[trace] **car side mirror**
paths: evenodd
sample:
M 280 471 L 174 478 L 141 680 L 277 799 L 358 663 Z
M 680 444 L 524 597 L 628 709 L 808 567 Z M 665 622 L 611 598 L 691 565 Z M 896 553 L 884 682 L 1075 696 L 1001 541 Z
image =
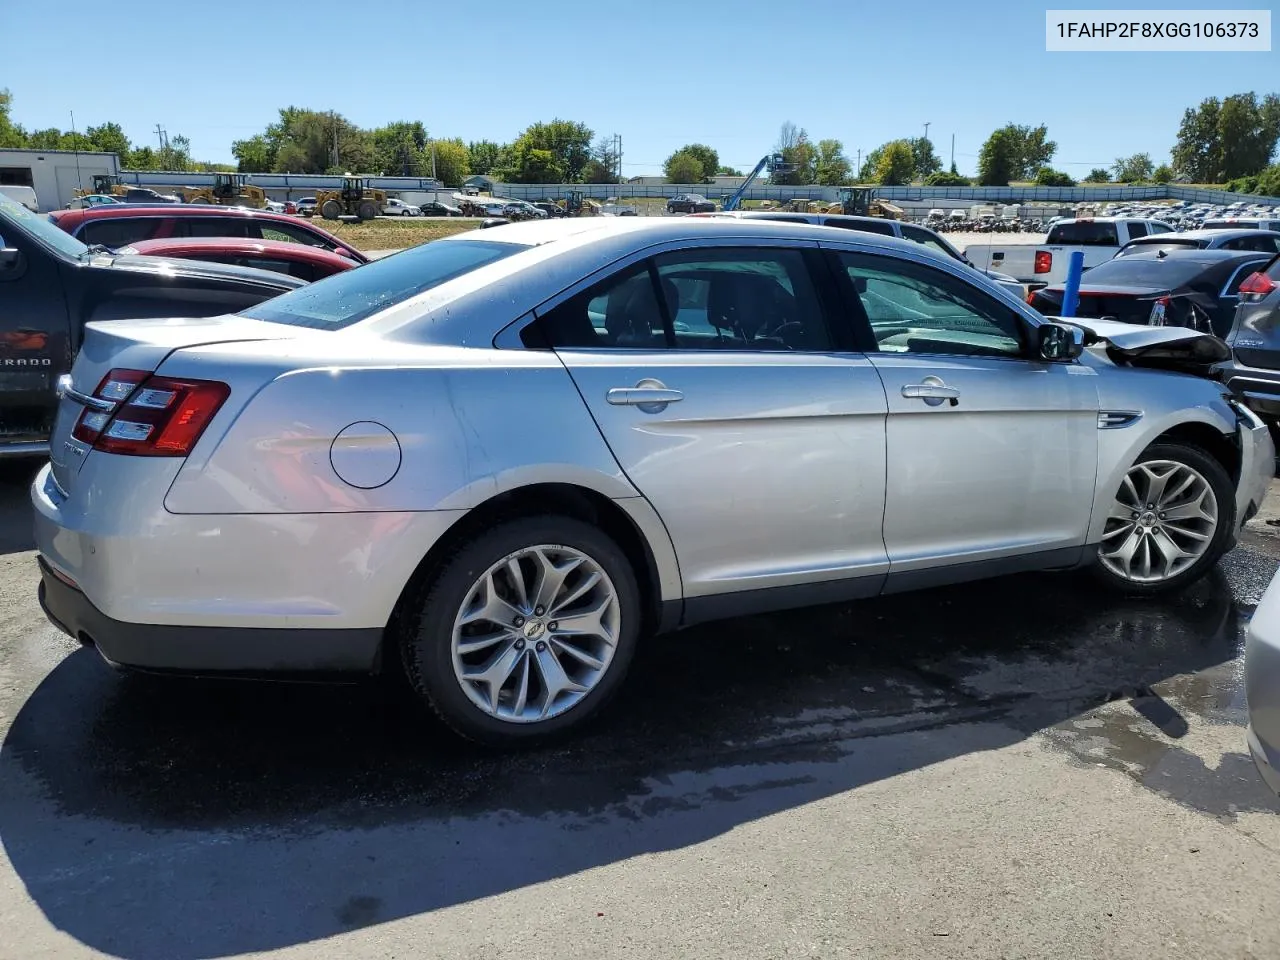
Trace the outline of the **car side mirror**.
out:
M 1083 352 L 1085 344 L 1084 330 L 1077 326 L 1052 322 L 1043 322 L 1038 327 L 1039 354 L 1042 359 L 1055 362 L 1068 361 L 1078 358 Z

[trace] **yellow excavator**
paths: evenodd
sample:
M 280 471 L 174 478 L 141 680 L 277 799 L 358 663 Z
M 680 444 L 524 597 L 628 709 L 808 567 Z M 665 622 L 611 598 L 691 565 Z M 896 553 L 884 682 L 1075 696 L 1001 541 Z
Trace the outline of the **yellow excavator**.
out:
M 824 212 L 861 216 L 867 216 L 891 219 L 902 219 L 905 213 L 904 209 L 882 198 L 874 197 L 874 187 L 847 187 L 840 189 L 838 202 L 829 206 Z
M 316 197 L 316 209 L 325 219 L 336 220 L 343 216 L 354 216 L 362 221 L 374 219 L 379 214 L 387 199 L 386 192 L 370 188 L 367 181 L 359 177 L 347 174 L 343 178 L 343 184 L 340 190 L 328 190 L 318 191 Z
M 125 197 L 128 188 L 118 175 L 95 174 L 92 178 L 92 188 L 79 188 L 73 191 L 73 197 L 78 199 L 91 195 L 98 195 L 118 197 Z

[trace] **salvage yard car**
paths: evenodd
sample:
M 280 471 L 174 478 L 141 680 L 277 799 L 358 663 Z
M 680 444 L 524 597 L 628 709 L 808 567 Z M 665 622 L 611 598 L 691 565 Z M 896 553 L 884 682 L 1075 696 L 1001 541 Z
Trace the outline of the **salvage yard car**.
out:
M 234 311 L 300 286 L 302 281 L 266 271 L 140 256 L 117 256 L 102 248 L 89 247 L 24 208 L 0 196 L 0 457 L 46 454 L 57 403 L 55 387 L 58 377 L 68 372 L 88 321 L 178 314 L 197 317 Z
M 355 261 L 321 248 L 294 242 L 226 237 L 193 237 L 144 240 L 118 249 L 117 254 L 158 256 L 229 264 L 279 272 L 310 282 L 350 269 L 358 265 Z
M 1135 238 L 1172 232 L 1171 225 L 1155 219 L 1102 217 L 1063 219 L 1049 227 L 1044 244 L 1008 244 L 994 243 L 970 244 L 964 248 L 964 256 L 980 269 L 1001 271 L 1028 285 L 1033 290 L 1046 285 L 1064 282 L 1072 253 L 1083 250 L 1085 270 L 1110 259 L 1126 244 Z
M 642 635 L 716 618 L 880 594 L 1019 571 L 1089 567 L 1105 585 L 1138 594 L 1176 591 L 1207 573 L 1262 504 L 1276 455 L 1266 426 L 1207 374 L 1226 355 L 1223 341 L 1185 329 L 1054 322 L 925 245 L 830 227 L 743 220 L 632 217 L 533 221 L 477 230 L 412 248 L 216 320 L 94 323 L 62 393 L 51 460 L 32 483 L 43 605 L 52 621 L 117 665 L 198 673 L 375 671 L 398 659 L 417 693 L 458 733 L 493 745 L 534 741 L 580 726 L 616 693 Z

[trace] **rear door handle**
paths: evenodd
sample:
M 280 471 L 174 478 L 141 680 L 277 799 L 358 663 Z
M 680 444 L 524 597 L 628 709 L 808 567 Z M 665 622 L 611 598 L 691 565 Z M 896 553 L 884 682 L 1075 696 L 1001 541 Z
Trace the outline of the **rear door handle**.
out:
M 627 406 L 634 406 L 647 413 L 659 413 L 670 403 L 682 400 L 684 395 L 681 391 L 670 389 L 656 379 L 647 378 L 641 380 L 633 387 L 619 387 L 608 389 L 606 396 L 607 402 L 612 405 Z
M 607 401 L 614 405 L 626 405 L 637 406 L 665 404 L 682 400 L 684 395 L 681 391 L 666 388 L 644 387 L 633 387 L 631 388 L 611 388 L 607 393 Z
M 901 389 L 901 394 L 904 398 L 913 399 L 921 399 L 931 406 L 937 406 L 948 400 L 951 406 L 957 406 L 961 392 L 956 388 L 950 387 L 937 378 L 929 377 L 923 383 L 903 385 Z

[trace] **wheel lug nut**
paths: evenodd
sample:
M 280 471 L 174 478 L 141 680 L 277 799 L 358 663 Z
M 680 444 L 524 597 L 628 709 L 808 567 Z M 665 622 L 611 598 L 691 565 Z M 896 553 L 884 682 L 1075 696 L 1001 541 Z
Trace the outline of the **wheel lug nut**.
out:
M 536 649 L 539 653 L 543 652 L 547 649 L 547 645 L 544 641 L 539 641 L 536 645 Z
M 520 650 L 524 650 L 526 643 L 524 639 L 518 639 L 515 643 L 515 649 Z
M 1148 503 L 1147 505 L 1146 503 L 1146 510 L 1150 510 L 1154 508 L 1153 504 Z
M 1132 512 L 1131 515 L 1131 519 L 1136 520 L 1138 520 L 1140 516 L 1141 515 L 1137 512 Z
M 554 632 L 558 630 L 558 622 L 553 621 L 548 624 L 548 631 Z
M 1166 513 L 1161 512 L 1158 516 L 1160 520 L 1165 520 L 1166 518 Z
M 522 627 L 526 622 L 524 617 L 520 616 L 516 616 L 513 622 L 515 627 Z
M 545 612 L 545 608 L 541 606 L 537 606 L 534 611 L 535 615 L 540 616 Z

